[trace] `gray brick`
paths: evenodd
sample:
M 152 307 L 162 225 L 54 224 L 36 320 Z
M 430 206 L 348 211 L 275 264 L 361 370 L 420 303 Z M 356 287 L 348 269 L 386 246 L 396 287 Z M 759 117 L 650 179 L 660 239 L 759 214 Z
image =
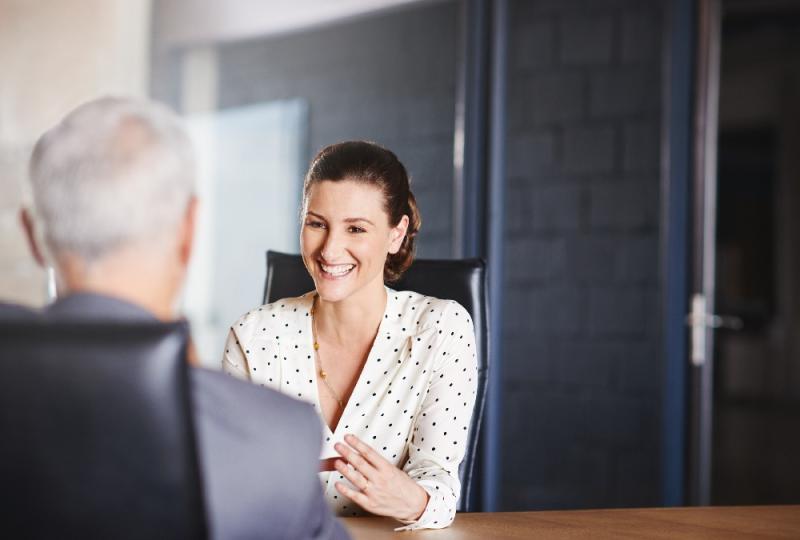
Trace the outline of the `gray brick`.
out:
M 450 234 L 424 234 L 418 237 L 416 255 L 416 257 L 425 258 L 446 259 L 452 257 L 452 240 Z
M 521 233 L 530 230 L 530 211 L 532 192 L 532 186 L 527 183 L 519 184 L 510 182 L 506 192 L 505 209 L 505 235 L 512 235 Z
M 659 467 L 653 457 L 657 452 L 651 445 L 643 446 L 640 441 L 635 448 L 627 449 L 613 453 L 612 472 L 614 481 L 612 485 L 612 492 L 607 500 L 616 507 L 654 507 L 662 504 L 658 490 L 654 488 L 660 484 Z M 642 440 L 653 440 L 655 435 L 642 437 Z M 653 422 L 654 427 L 658 424 Z
M 609 126 L 599 126 L 597 127 L 581 127 L 567 128 L 564 133 L 563 148 L 563 169 L 568 172 L 579 173 L 598 173 L 609 172 L 614 168 L 615 158 L 615 130 Z
M 533 230 L 543 232 L 554 232 L 575 231 L 580 227 L 581 219 L 581 213 L 582 187 L 577 185 L 545 185 L 534 188 L 533 193 L 531 215 Z
M 608 387 L 611 381 L 611 372 L 614 365 L 614 350 L 602 343 L 592 342 L 564 341 L 554 345 L 553 361 L 555 372 L 555 378 L 557 382 L 575 385 Z
M 611 61 L 613 40 L 614 22 L 612 16 L 595 16 L 591 17 L 574 17 L 562 19 L 560 26 L 560 61 L 565 64 L 586 65 L 606 64 Z
M 507 175 L 511 178 L 530 178 L 540 175 L 552 174 L 557 169 L 557 155 L 556 138 L 552 132 L 545 130 L 509 136 L 507 162 Z
M 402 145 L 402 155 L 397 155 L 404 164 L 412 180 L 412 189 L 417 190 L 423 186 L 435 186 L 450 189 L 453 181 L 453 150 L 452 137 L 442 140 L 434 140 L 427 144 L 417 144 L 409 143 Z M 401 146 L 386 143 L 389 148 Z
M 649 286 L 644 289 L 645 312 L 649 314 L 646 323 L 646 337 L 650 340 L 655 343 L 659 342 L 662 332 L 662 295 L 660 289 L 656 286 Z
M 639 180 L 610 183 L 598 183 L 590 187 L 589 219 L 590 225 L 594 228 L 632 231 L 656 227 L 659 213 L 658 200 L 659 193 L 658 186 L 655 182 L 639 179 Z
M 398 122 L 405 127 L 405 131 L 411 136 L 422 136 L 431 135 L 452 137 L 454 121 L 454 95 L 439 95 L 414 97 L 392 105 L 398 109 Z M 369 111 L 378 120 L 386 121 L 378 110 Z
M 526 295 L 528 303 L 520 306 L 521 310 L 517 312 L 517 317 L 522 320 L 518 325 L 522 331 L 549 336 L 576 336 L 584 333 L 587 296 L 585 292 L 572 286 L 564 286 L 551 284 L 546 287 L 531 288 Z
M 603 506 L 608 497 L 609 484 L 608 480 L 609 474 L 609 460 L 608 452 L 601 447 L 581 446 L 576 446 L 569 448 L 563 453 L 559 468 L 563 471 L 561 482 L 574 489 L 574 495 L 578 500 L 579 506 L 593 508 Z
M 523 385 L 534 383 L 546 383 L 553 380 L 553 370 L 552 353 L 547 340 L 533 336 L 520 335 L 516 338 L 504 341 L 503 350 L 503 378 L 506 384 Z
M 656 10 L 626 13 L 622 16 L 621 49 L 621 58 L 624 63 L 656 62 L 659 60 L 661 33 L 660 21 Z
M 660 101 L 660 89 L 658 83 L 658 70 L 651 68 L 627 68 L 614 71 L 602 71 L 594 73 L 590 80 L 590 114 L 594 117 L 604 118 L 611 117 L 628 116 L 657 111 Z
M 554 62 L 555 52 L 555 34 L 553 21 L 545 19 L 529 22 L 515 29 L 512 35 L 513 45 L 510 53 L 511 57 L 511 64 L 515 70 L 524 71 L 551 66 Z
M 655 342 L 642 340 L 644 341 L 631 341 L 618 344 L 619 353 L 613 360 L 613 365 L 615 384 L 622 392 L 651 398 L 661 385 L 661 368 L 662 364 L 658 346 Z
M 615 280 L 619 257 L 620 245 L 619 235 L 595 232 L 591 234 L 586 234 L 569 238 L 567 245 L 567 270 L 569 278 L 577 283 L 598 285 L 603 284 L 612 284 Z
M 652 318 L 653 314 L 646 311 L 646 302 L 643 292 L 634 288 L 618 286 L 619 287 L 596 287 L 591 289 L 589 293 L 589 307 L 588 311 L 589 329 L 592 336 L 635 337 L 642 337 L 645 333 L 647 316 Z
M 657 121 L 627 123 L 624 128 L 623 145 L 623 166 L 625 171 L 640 172 L 658 172 L 660 165 L 660 143 L 661 135 Z
M 652 440 L 652 426 L 658 417 L 652 400 L 643 398 L 607 395 L 607 396 L 588 398 L 585 403 L 585 423 L 580 435 L 584 446 L 599 445 L 609 447 L 634 447 Z
M 581 430 L 585 415 L 583 404 L 579 401 L 559 390 L 551 389 L 542 385 L 528 385 L 527 392 L 515 391 L 507 398 L 505 432 L 516 433 L 519 439 L 519 433 L 529 434 L 536 440 L 554 442 L 540 456 L 544 462 L 559 458 L 565 446 L 574 444 L 575 434 Z M 537 477 L 546 483 L 557 482 L 559 473 L 552 470 Z
M 504 286 L 504 303 L 503 307 L 504 313 L 504 330 L 509 336 L 510 341 L 517 339 L 517 337 L 526 333 L 531 324 L 528 313 L 529 309 L 529 299 L 527 293 L 528 287 L 518 285 Z
M 452 198 L 448 189 L 438 187 L 431 189 L 421 186 L 414 191 L 422 219 L 422 228 L 420 234 L 420 238 L 428 235 L 445 234 L 452 230 Z
M 537 72 L 536 74 L 517 80 L 510 87 L 509 110 L 513 111 L 509 118 L 511 128 L 517 130 L 526 128 L 559 123 L 580 119 L 584 115 L 585 89 L 584 74 L 577 72 Z
M 524 237 L 512 237 L 507 239 L 505 248 L 506 272 L 508 283 L 512 284 L 550 281 L 554 280 L 566 270 L 566 258 L 565 241 L 560 238 L 539 238 L 526 236 Z
M 507 197 L 506 222 L 507 230 L 510 234 L 521 233 L 554 233 L 579 230 L 581 220 L 581 214 L 582 186 L 573 184 L 546 184 L 542 185 L 528 185 L 520 187 L 512 186 L 509 190 Z
M 631 236 L 627 235 L 619 241 L 615 263 L 614 278 L 621 283 L 657 286 L 659 282 L 659 275 L 660 249 L 658 234 L 652 233 L 650 234 L 638 234 Z

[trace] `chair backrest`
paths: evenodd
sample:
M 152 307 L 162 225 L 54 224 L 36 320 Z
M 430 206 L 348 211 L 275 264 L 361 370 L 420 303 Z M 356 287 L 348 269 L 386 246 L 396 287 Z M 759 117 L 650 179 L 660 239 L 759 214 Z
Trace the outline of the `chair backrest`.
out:
M 4 516 L 0 523 L 0 537 L 9 538 L 206 538 L 207 528 L 191 410 L 188 374 L 185 359 L 188 331 L 185 324 L 81 322 L 57 322 L 34 316 L 26 320 L 0 322 L 0 503 Z
M 477 396 L 464 460 L 459 471 L 462 487 L 457 511 L 480 511 L 480 478 L 476 456 L 478 452 L 480 429 L 484 407 L 488 373 L 488 305 L 486 279 L 486 263 L 481 259 L 445 260 L 433 260 L 417 259 L 399 282 L 391 286 L 397 290 L 410 290 L 423 294 L 457 301 L 470 313 L 475 327 L 478 369 L 478 381 Z M 314 283 L 305 268 L 300 256 L 267 251 L 267 272 L 263 302 L 268 303 L 282 298 L 296 296 L 314 289 Z

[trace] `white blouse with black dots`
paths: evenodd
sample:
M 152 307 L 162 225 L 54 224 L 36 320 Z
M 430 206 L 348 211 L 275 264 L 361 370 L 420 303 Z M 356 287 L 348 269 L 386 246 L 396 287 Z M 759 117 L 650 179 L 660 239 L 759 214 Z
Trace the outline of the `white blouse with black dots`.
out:
M 333 446 L 348 433 L 354 434 L 369 444 L 386 459 L 402 469 L 430 494 L 428 506 L 418 520 L 398 529 L 444 528 L 453 521 L 460 490 L 458 467 L 463 458 L 476 394 L 477 372 L 474 330 L 469 313 L 455 301 L 439 299 L 408 291 L 399 292 L 387 288 L 387 305 L 375 341 L 334 433 L 322 421 L 323 445 L 321 459 L 338 456 Z M 320 412 L 310 313 L 314 294 L 308 293 L 300 297 L 284 299 L 255 309 L 238 320 L 229 333 L 222 364 L 225 372 L 309 402 Z M 334 485 L 338 480 L 350 484 L 338 471 L 320 473 L 326 497 L 335 512 L 342 516 L 366 515 L 357 504 L 339 494 Z

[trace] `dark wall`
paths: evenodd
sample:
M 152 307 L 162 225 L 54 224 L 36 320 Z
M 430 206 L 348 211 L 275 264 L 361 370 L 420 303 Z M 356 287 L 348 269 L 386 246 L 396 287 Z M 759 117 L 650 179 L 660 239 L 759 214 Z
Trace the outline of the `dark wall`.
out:
M 224 45 L 219 48 L 220 109 L 285 98 L 306 98 L 310 106 L 310 139 L 309 158 L 327 144 L 348 139 L 374 140 L 394 151 L 408 168 L 423 218 L 423 227 L 419 239 L 419 254 L 424 257 L 445 258 L 451 256 L 452 230 L 453 135 L 455 99 L 456 59 L 458 10 L 455 2 L 436 3 L 379 15 L 291 35 Z
M 582 0 L 536 1 L 520 0 L 511 3 L 507 169 L 507 211 L 505 299 L 503 339 L 505 372 L 503 404 L 505 412 L 502 500 L 505 509 L 650 505 L 659 503 L 660 310 L 659 243 L 659 159 L 662 72 L 662 3 L 658 1 Z

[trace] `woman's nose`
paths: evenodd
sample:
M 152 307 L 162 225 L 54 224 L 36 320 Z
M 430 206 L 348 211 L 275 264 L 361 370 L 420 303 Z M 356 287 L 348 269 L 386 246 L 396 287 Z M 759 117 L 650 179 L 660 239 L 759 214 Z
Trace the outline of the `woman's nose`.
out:
M 321 252 L 323 259 L 330 262 L 336 262 L 338 257 L 340 256 L 343 250 L 343 240 L 341 235 L 334 231 L 329 231 L 326 237 Z

